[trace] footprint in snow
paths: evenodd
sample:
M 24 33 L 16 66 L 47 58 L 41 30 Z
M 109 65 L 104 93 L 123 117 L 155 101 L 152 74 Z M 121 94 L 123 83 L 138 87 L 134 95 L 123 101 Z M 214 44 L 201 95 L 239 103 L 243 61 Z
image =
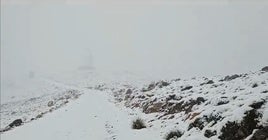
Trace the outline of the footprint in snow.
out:
M 117 139 L 115 133 L 114 135 L 114 130 L 112 129 L 114 129 L 113 125 L 109 124 L 109 122 L 106 122 L 105 127 L 107 134 L 108 132 L 108 137 L 104 140 L 116 140 Z

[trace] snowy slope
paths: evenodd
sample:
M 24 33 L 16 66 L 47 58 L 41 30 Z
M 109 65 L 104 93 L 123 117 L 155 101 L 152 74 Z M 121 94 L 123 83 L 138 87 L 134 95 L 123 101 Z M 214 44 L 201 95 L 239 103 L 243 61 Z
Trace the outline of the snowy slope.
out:
M 219 76 L 207 78 L 203 77 L 195 77 L 191 79 L 177 79 L 166 81 L 155 82 L 143 87 L 122 86 L 119 88 L 111 90 L 115 93 L 115 96 L 120 104 L 130 108 L 140 108 L 146 115 L 142 116 L 147 120 L 148 124 L 154 128 L 160 128 L 162 137 L 170 131 L 173 130 L 178 130 L 183 134 L 179 139 L 187 140 L 191 139 L 195 140 L 208 139 L 216 140 L 219 139 L 232 140 L 249 139 L 252 137 L 252 133 L 258 130 L 265 131 L 266 138 L 268 138 L 268 134 L 267 130 L 268 124 L 267 106 L 268 96 L 268 72 L 259 71 L 251 73 L 223 77 Z
M 178 139 L 183 140 L 241 140 L 245 139 L 250 140 L 255 140 L 257 136 L 265 136 L 257 140 L 266 140 L 268 136 L 267 130 L 268 126 L 268 72 L 260 71 L 243 74 L 227 76 L 203 77 L 196 77 L 189 79 L 175 79 L 163 81 L 157 81 L 142 85 L 140 81 L 136 83 L 128 82 L 123 78 L 119 80 L 91 80 L 91 85 L 89 79 L 82 79 L 78 78 L 69 82 L 62 79 L 57 81 L 53 78 L 50 82 L 65 90 L 51 96 L 43 96 L 34 101 L 27 101 L 30 108 L 28 120 L 33 113 L 32 109 L 39 109 L 45 112 L 42 117 L 6 132 L 1 133 L 1 140 L 14 140 L 23 138 L 31 140 L 34 139 L 58 139 L 80 139 L 107 140 L 112 139 L 123 140 L 127 139 L 131 140 L 164 139 L 172 131 L 179 131 L 181 134 Z M 16 116 L 9 111 L 17 108 L 19 104 L 12 107 L 10 103 L 1 114 L 1 121 L 6 119 L 5 126 L 13 120 L 26 115 L 27 111 Z M 136 118 L 142 118 L 147 128 L 138 130 L 131 129 L 131 123 Z M 54 109 L 50 112 L 51 107 L 47 106 L 47 101 L 52 98 L 56 100 L 53 101 L 60 103 L 52 106 Z M 63 104 L 66 99 L 66 95 L 73 95 L 68 97 L 69 104 Z M 56 94 L 64 98 L 57 98 Z M 36 106 L 39 101 L 41 106 Z M 20 109 L 25 110 L 25 106 Z M 21 105 L 25 102 L 21 101 Z
M 78 139 L 85 140 L 87 139 L 98 140 L 127 139 L 132 140 L 141 139 L 160 139 L 158 134 L 156 130 L 150 129 L 145 129 L 137 131 L 133 131 L 131 128 L 131 120 L 137 117 L 131 113 L 116 107 L 115 105 L 108 101 L 109 97 L 106 93 L 92 90 L 86 90 L 84 95 L 82 95 L 79 99 L 56 111 L 38 120 L 31 123 L 26 124 L 13 130 L 1 134 L 1 140 L 19 140 L 23 139 L 32 140 L 36 139 L 41 140 L 49 140 L 47 139 L 56 140 L 71 140 Z
M 89 71 L 85 70 L 77 70 L 62 74 L 56 73 L 48 75 L 49 74 L 35 74 L 35 78 L 26 78 L 22 81 L 12 82 L 8 81 L 4 81 L 0 84 L 3 84 L 1 90 L 1 100 L 0 113 L 1 117 L 0 130 L 2 130 L 11 122 L 16 119 L 21 119 L 25 122 L 30 122 L 39 118 L 40 117 L 61 107 L 68 103 L 70 101 L 75 99 L 85 92 L 82 91 L 86 87 L 94 87 L 103 83 L 131 83 L 131 85 L 136 85 L 140 83 L 143 83 L 147 80 L 141 79 L 140 76 L 127 73 L 119 75 L 120 74 L 112 72 L 106 73 L 100 73 L 93 70 Z M 48 106 L 48 102 L 53 102 L 53 106 Z
M 1 104 L 1 108 L 0 112 L 1 116 L 1 121 L 0 130 L 5 128 L 11 122 L 16 119 L 21 119 L 25 122 L 29 122 L 36 119 L 49 112 L 51 112 L 59 108 L 67 103 L 71 100 L 78 98 L 83 92 L 80 91 L 80 89 L 73 86 L 69 86 L 52 81 L 44 80 L 38 82 L 31 85 L 34 87 L 26 87 L 13 90 L 16 93 L 10 92 L 4 94 L 12 94 L 8 96 L 14 96 L 17 98 L 3 98 L 7 100 Z M 52 102 L 51 105 L 48 106 L 48 102 Z M 17 96 L 18 92 L 22 94 Z M 31 83 L 26 83 L 29 84 Z

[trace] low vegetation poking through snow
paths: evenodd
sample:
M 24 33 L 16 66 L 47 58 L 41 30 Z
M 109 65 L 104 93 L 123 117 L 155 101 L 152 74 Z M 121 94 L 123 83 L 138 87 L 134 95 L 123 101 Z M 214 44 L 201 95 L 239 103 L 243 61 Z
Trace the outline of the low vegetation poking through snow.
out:
M 135 120 L 132 122 L 132 129 L 141 129 L 146 128 L 146 126 L 143 120 L 139 118 Z
M 176 131 L 172 131 L 167 134 L 165 138 L 165 140 L 172 140 L 180 138 L 183 134 L 183 133 L 178 130 L 174 130 Z
M 262 140 L 263 137 L 267 138 L 268 132 L 266 132 L 268 125 L 268 84 L 268 72 L 264 71 L 260 71 L 244 74 L 237 74 L 223 77 L 217 76 L 209 78 L 203 77 L 195 77 L 191 79 L 178 79 L 155 82 L 150 83 L 146 86 L 138 87 L 133 87 L 129 85 L 123 85 L 110 88 L 119 104 L 126 106 L 128 108 L 139 109 L 144 113 L 143 117 L 150 128 L 151 127 L 162 130 L 164 139 L 165 138 L 164 133 L 179 129 L 181 133 L 180 139 L 210 139 L 214 140 L 218 139 L 223 140 L 241 140 L 245 139 L 254 140 Z M 262 133 L 262 137 L 258 137 L 259 133 Z

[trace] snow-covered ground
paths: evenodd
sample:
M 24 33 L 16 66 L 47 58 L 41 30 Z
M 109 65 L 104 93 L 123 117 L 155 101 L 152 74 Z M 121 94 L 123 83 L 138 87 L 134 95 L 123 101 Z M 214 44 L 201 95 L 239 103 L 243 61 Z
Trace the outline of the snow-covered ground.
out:
M 163 138 L 171 131 L 180 131 L 183 135 L 179 138 L 185 140 L 191 139 L 195 140 L 206 139 L 213 139 L 211 140 L 223 139 L 228 140 L 232 138 L 236 140 L 243 139 L 250 139 L 255 131 L 268 126 L 267 102 L 268 98 L 268 72 L 258 71 L 244 74 L 240 74 L 227 76 L 201 77 L 194 77 L 190 79 L 175 79 L 163 81 L 157 81 L 150 83 L 146 86 L 133 86 L 124 84 L 110 85 L 109 84 L 98 87 L 98 89 L 113 93 L 118 105 L 119 104 L 132 109 L 140 109 L 144 114 L 140 116 L 146 120 L 147 125 L 160 131 L 159 135 Z M 229 129 L 234 132 L 228 132 Z
M 10 102 L 1 105 L 1 127 L 2 129 L 14 120 L 19 118 L 23 119 L 24 124 L 1 134 L 1 140 L 14 140 L 23 138 L 28 140 L 39 139 L 81 139 L 108 140 L 112 139 L 121 140 L 129 139 L 129 140 L 165 139 L 168 133 L 172 131 L 178 131 L 182 134 L 179 139 L 186 140 L 204 140 L 208 139 L 215 140 L 238 140 L 246 139 L 250 140 L 255 133 L 265 131 L 268 126 L 268 72 L 258 71 L 248 73 L 228 76 L 200 77 L 196 77 L 189 79 L 174 79 L 163 81 L 148 82 L 148 79 L 144 80 L 134 76 L 113 75 L 112 77 L 95 75 L 90 77 L 84 77 L 85 73 L 79 75 L 75 78 L 68 78 L 64 79 L 53 76 L 46 82 L 50 83 L 49 90 L 51 94 L 45 94 L 39 97 Z M 142 118 L 147 127 L 140 130 L 131 129 L 132 121 L 137 118 Z M 53 105 L 48 105 L 48 101 L 53 101 Z M 110 80 L 114 78 L 118 80 Z M 42 116 L 38 116 L 41 112 Z
M 138 114 L 116 107 L 112 102 L 109 102 L 109 96 L 104 92 L 97 91 L 93 90 L 84 90 L 85 94 L 81 96 L 78 100 L 74 101 L 71 103 L 50 114 L 48 114 L 44 117 L 36 121 L 24 125 L 8 132 L 1 134 L 1 140 L 18 140 L 22 139 L 32 140 L 36 139 L 41 140 L 55 139 L 56 140 L 72 140 L 77 139 L 84 140 L 89 139 L 96 140 L 100 140 L 127 139 L 131 140 L 144 139 L 161 139 L 158 134 L 158 130 L 153 129 L 131 130 L 131 122 Z
M 183 135 L 179 138 L 187 140 L 191 139 L 193 140 L 210 139 L 214 140 L 221 139 L 229 140 L 230 139 L 250 139 L 252 132 L 268 126 L 267 106 L 268 96 L 268 72 L 259 71 L 245 74 L 233 75 L 228 77 L 218 76 L 208 78 L 202 77 L 195 77 L 191 79 L 176 79 L 165 81 L 154 82 L 144 87 L 132 87 L 128 88 L 123 86 L 112 91 L 116 93 L 116 97 L 119 102 L 130 108 L 140 108 L 144 113 L 149 125 L 161 129 L 162 134 L 174 130 L 179 130 Z M 266 132 L 266 138 L 268 138 L 268 132 Z
M 0 112 L 1 116 L 0 130 L 2 130 L 15 119 L 21 119 L 25 122 L 30 122 L 35 120 L 46 114 L 55 110 L 65 105 L 70 101 L 77 99 L 80 95 L 84 94 L 84 89 L 89 88 L 96 87 L 105 83 L 111 85 L 115 85 L 118 83 L 125 83 L 133 85 L 142 85 L 146 80 L 143 79 L 136 75 L 133 75 L 129 73 L 122 74 L 114 73 L 98 73 L 95 71 L 72 71 L 65 74 L 61 74 L 57 73 L 44 76 L 45 74 L 38 74 L 33 78 L 28 78 L 20 79 L 24 81 L 15 81 L 11 82 L 3 81 L 1 86 L 3 87 L 1 90 L 1 108 Z M 54 105 L 47 105 L 50 101 Z

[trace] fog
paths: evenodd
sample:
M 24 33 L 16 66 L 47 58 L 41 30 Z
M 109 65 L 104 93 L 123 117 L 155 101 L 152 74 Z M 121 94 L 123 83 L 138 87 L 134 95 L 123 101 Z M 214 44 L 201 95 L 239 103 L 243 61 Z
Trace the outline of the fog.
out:
M 111 2 L 102 4 L 73 4 L 71 0 L 68 4 L 23 4 L 5 4 L 1 5 L 1 82 L 2 84 L 8 81 L 15 81 L 23 77 L 27 77 L 33 73 L 39 73 L 44 74 L 57 73 L 61 74 L 66 72 L 75 71 L 80 67 L 87 66 L 94 67 L 96 71 L 101 71 L 105 72 L 114 71 L 127 71 L 141 75 L 162 78 L 223 75 L 234 73 L 240 73 L 257 70 L 266 65 L 268 58 L 268 7 L 267 3 L 261 1 L 254 3 L 236 2 L 229 1 L 225 3 L 217 2 L 198 2 L 169 4 L 151 4 L 148 0 L 146 4 L 139 3 L 133 4 L 111 4 Z

